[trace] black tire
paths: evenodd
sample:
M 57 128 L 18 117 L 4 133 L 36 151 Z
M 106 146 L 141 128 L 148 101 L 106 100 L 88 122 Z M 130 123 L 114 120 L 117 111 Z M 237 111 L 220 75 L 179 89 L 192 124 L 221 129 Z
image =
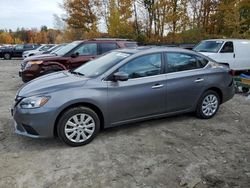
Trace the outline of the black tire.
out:
M 242 88 L 242 92 L 244 93 L 248 93 L 249 92 L 249 88 L 243 87 Z
M 9 53 L 5 53 L 4 56 L 5 61 L 6 60 L 10 60 L 11 58 L 11 54 Z
M 57 125 L 57 129 L 58 137 L 65 143 L 73 147 L 80 146 L 87 144 L 93 140 L 99 131 L 100 129 L 100 121 L 98 115 L 92 110 L 90 108 L 79 106 L 80 107 L 75 107 L 68 110 L 63 113 L 60 118 Z M 67 127 L 67 122 L 69 122 L 75 116 L 80 116 L 80 114 L 85 114 L 90 117 L 91 117 L 93 122 L 94 122 L 94 126 L 92 135 L 87 139 L 80 142 L 74 142 L 68 138 L 69 135 L 66 136 L 65 129 L 66 125 Z M 71 133 L 75 135 L 72 139 L 76 139 L 76 137 L 84 132 L 84 136 L 85 135 L 87 135 L 85 133 L 89 133 L 84 131 L 86 130 L 79 130 L 76 128 L 77 130 L 72 131 Z M 76 127 L 80 126 L 81 125 L 77 125 Z M 85 139 L 82 137 L 81 135 L 82 139 Z M 81 133 L 77 132 L 80 131 Z M 75 124 L 77 124 L 76 121 Z M 74 127 L 76 126 L 71 126 Z
M 220 103 L 220 98 L 217 92 L 212 90 L 209 90 L 202 94 L 202 95 L 199 100 L 197 105 L 196 112 L 197 117 L 203 119 L 207 119 L 211 118 L 216 114 L 219 109 Z M 213 96 L 215 97 L 217 101 L 217 105 L 216 109 L 215 109 L 210 113 L 212 114 L 205 114 L 202 107 L 205 101 L 206 97 L 208 97 L 209 96 Z

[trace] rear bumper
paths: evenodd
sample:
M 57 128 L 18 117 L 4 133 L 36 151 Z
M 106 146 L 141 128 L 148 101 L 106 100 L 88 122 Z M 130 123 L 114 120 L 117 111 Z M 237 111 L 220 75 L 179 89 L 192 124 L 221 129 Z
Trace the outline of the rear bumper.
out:
M 233 81 L 232 82 L 228 87 L 223 90 L 223 96 L 222 103 L 226 102 L 231 99 L 232 99 L 235 94 L 235 89 Z

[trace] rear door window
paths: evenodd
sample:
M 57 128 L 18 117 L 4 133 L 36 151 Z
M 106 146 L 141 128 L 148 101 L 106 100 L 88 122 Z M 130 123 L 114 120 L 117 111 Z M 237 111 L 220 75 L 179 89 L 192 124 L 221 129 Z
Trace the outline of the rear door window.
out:
M 116 43 L 101 43 L 99 44 L 100 54 L 106 53 L 107 52 L 118 48 Z
M 206 66 L 208 62 L 208 60 L 199 56 L 198 56 L 191 54 L 182 53 L 176 52 L 168 52 L 170 53 L 165 53 L 165 60 L 166 64 L 165 68 L 167 73 L 184 71 L 189 70 L 197 69 L 202 68 Z

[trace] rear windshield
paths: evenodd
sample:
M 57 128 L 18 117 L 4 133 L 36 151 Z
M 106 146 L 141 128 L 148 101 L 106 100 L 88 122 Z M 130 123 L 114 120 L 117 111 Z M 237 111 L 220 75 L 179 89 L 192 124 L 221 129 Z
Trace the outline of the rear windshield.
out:
M 193 50 L 199 52 L 204 52 L 217 53 L 221 47 L 223 43 L 223 41 L 202 41 L 196 46 L 195 46 Z

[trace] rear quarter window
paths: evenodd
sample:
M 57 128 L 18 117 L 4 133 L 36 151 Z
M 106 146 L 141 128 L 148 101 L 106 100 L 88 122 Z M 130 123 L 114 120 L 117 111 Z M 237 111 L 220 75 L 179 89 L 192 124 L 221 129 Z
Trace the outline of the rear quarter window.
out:
M 184 53 L 176 52 L 168 52 L 170 53 L 165 53 L 165 61 L 166 63 L 165 70 L 166 68 L 165 72 L 169 73 L 174 72 L 178 72 L 182 71 L 191 70 L 202 68 L 206 66 L 208 62 L 208 60 L 202 57 L 196 55 Z

